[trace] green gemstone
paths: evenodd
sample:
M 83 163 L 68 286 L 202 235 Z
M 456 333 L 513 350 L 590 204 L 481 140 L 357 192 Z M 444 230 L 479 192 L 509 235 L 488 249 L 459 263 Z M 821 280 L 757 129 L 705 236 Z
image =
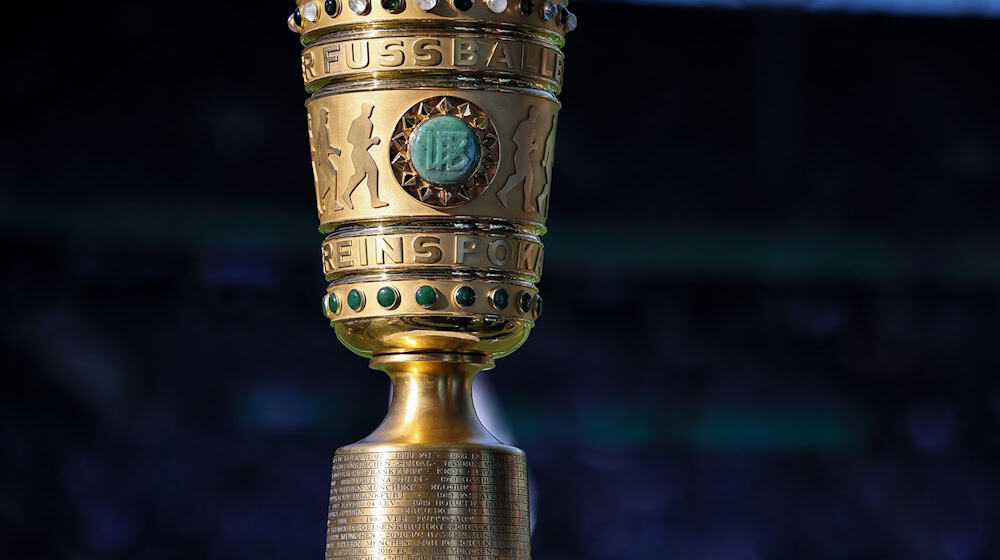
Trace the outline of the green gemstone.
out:
M 347 303 L 350 308 L 355 311 L 359 311 L 363 306 L 364 300 L 363 296 L 360 291 L 356 289 L 353 289 L 349 291 L 347 298 Z
M 336 294 L 331 293 L 326 296 L 326 303 L 325 307 L 330 315 L 335 315 L 339 308 L 339 300 Z
M 421 124 L 412 135 L 410 141 L 411 146 L 410 151 L 411 160 L 418 175 L 429 182 L 441 185 L 454 185 L 462 183 L 472 174 L 478 165 L 480 153 L 480 145 L 478 137 L 471 127 L 462 120 L 451 116 L 436 116 Z
M 427 285 L 417 288 L 415 295 L 416 302 L 423 307 L 431 307 L 437 302 L 437 290 L 431 286 Z
M 396 12 L 400 10 L 402 4 L 402 0 L 382 0 L 381 4 L 384 9 L 391 12 Z
M 464 307 L 468 307 L 474 304 L 476 299 L 476 294 L 473 288 L 466 286 L 461 286 L 455 293 L 455 300 L 458 305 Z
M 380 305 L 385 308 L 391 308 L 396 305 L 398 298 L 398 294 L 394 288 L 386 286 L 379 289 L 377 293 L 377 300 Z
M 525 291 L 521 293 L 519 300 L 519 307 L 521 312 L 526 313 L 530 311 L 532 306 L 532 293 Z
M 537 318 L 541 315 L 542 309 L 542 298 L 540 295 L 536 295 L 535 302 L 534 316 Z
M 492 303 L 494 307 L 498 310 L 504 310 L 508 306 L 509 300 L 509 295 L 506 289 L 500 288 L 493 292 L 492 297 Z

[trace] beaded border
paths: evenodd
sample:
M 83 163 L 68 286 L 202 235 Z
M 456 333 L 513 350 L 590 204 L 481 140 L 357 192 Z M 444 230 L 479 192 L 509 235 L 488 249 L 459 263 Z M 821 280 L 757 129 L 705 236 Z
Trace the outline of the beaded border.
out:
M 507 0 L 485 0 L 481 3 L 493 14 L 518 15 L 524 19 L 524 23 L 546 26 L 564 34 L 573 31 L 577 25 L 577 17 L 568 8 L 565 3 L 559 3 L 552 0 L 518 0 L 514 2 Z M 291 31 L 302 34 L 327 25 L 333 25 L 347 10 L 358 16 L 369 16 L 378 17 L 371 0 L 307 0 L 295 8 L 287 20 L 287 25 Z M 406 0 L 379 0 L 379 6 L 385 15 L 400 15 L 406 10 Z M 413 0 L 414 4 L 427 15 L 440 15 L 433 12 L 436 8 L 449 5 L 449 0 Z M 475 4 L 475 0 L 450 0 L 450 8 L 454 8 L 459 15 L 471 11 Z
M 331 285 L 323 299 L 323 315 L 331 321 L 393 316 L 489 316 L 534 322 L 540 315 L 542 299 L 535 287 L 513 283 L 499 283 L 470 280 L 445 281 L 441 280 L 412 279 L 408 280 L 392 280 Z M 434 291 L 432 298 L 428 293 L 428 288 Z

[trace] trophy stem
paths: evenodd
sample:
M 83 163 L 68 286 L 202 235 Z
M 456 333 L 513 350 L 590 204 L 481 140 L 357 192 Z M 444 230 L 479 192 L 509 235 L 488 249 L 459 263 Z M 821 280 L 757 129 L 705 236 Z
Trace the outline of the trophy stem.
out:
M 530 559 L 528 495 L 524 453 L 515 447 L 504 445 L 485 429 L 476 414 L 472 397 L 472 382 L 477 372 L 492 366 L 492 359 L 484 355 L 426 353 L 380 355 L 372 359 L 372 367 L 386 372 L 393 381 L 393 394 L 387 415 L 378 428 L 362 441 L 339 449 L 334 457 L 328 525 L 326 558 L 401 560 Z
M 371 367 L 387 372 L 392 381 L 392 398 L 387 415 L 378 428 L 359 443 L 428 444 L 475 444 L 506 447 L 483 426 L 475 411 L 472 394 L 472 383 L 478 371 L 493 367 L 493 360 L 485 355 L 439 354 L 391 354 L 378 356 L 371 360 Z

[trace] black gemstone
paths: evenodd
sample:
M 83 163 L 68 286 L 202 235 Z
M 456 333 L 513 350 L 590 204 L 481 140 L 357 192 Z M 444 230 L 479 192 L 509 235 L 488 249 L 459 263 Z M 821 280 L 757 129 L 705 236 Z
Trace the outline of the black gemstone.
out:
M 302 23 L 302 19 L 301 12 L 299 7 L 296 7 L 293 13 L 293 20 L 296 25 L 301 27 Z
M 455 293 L 455 300 L 457 304 L 463 307 L 468 307 L 474 304 L 476 299 L 476 294 L 473 288 L 466 286 L 461 286 Z
M 337 15 L 338 7 L 337 0 L 326 0 L 324 7 L 327 14 L 331 17 Z
M 534 6 L 533 0 L 520 0 L 520 10 L 523 15 L 529 15 L 532 13 Z
M 465 11 L 469 10 L 472 6 L 472 0 L 455 0 L 454 3 L 456 8 L 461 11 Z
M 522 291 L 520 295 L 519 302 L 519 306 L 520 310 L 524 313 L 531 311 L 533 298 L 531 293 L 526 291 Z
M 567 23 L 569 13 L 567 8 L 565 5 L 560 8 L 560 22 L 564 27 Z
M 503 288 L 499 288 L 493 292 L 492 299 L 492 303 L 494 307 L 498 310 L 503 310 L 507 307 L 509 302 L 508 300 L 509 296 L 507 290 Z

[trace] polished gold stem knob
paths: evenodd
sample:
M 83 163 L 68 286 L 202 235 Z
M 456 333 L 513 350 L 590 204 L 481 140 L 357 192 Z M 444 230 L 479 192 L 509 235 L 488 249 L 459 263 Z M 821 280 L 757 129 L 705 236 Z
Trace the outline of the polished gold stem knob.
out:
M 413 444 L 462 444 L 491 445 L 506 449 L 513 449 L 503 445 L 482 425 L 475 411 L 472 396 L 473 379 L 479 371 L 493 367 L 493 359 L 480 355 L 444 354 L 391 354 L 374 357 L 371 362 L 373 368 L 385 371 L 392 381 L 392 397 L 388 413 L 380 426 L 360 443 Z

